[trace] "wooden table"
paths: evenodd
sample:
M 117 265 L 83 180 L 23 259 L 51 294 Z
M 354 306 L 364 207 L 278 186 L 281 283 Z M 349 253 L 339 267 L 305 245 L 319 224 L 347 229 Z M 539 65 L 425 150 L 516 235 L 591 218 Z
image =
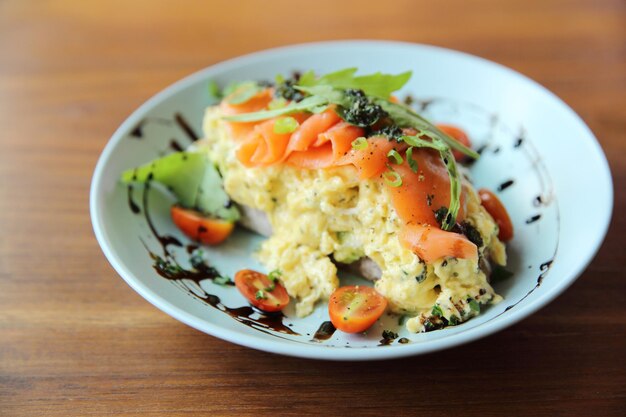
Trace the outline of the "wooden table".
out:
M 308 414 L 481 416 L 626 415 L 626 258 L 624 250 L 626 187 L 626 3 L 619 0 L 529 1 L 386 1 L 368 5 L 358 1 L 266 2 L 108 1 L 104 2 L 0 0 L 0 416 L 138 415 L 299 415 Z M 548 87 L 573 107 L 592 128 L 607 153 L 615 180 L 615 214 L 605 243 L 589 268 L 565 294 L 530 318 L 502 332 L 459 348 L 402 360 L 368 363 L 333 363 L 282 357 L 240 347 L 198 332 L 160 312 L 129 288 L 108 265 L 92 233 L 88 209 L 88 190 L 95 161 L 114 129 L 142 102 L 172 82 L 196 70 L 234 56 L 274 46 L 308 41 L 345 38 L 381 38 L 435 44 L 473 53 L 514 68 Z

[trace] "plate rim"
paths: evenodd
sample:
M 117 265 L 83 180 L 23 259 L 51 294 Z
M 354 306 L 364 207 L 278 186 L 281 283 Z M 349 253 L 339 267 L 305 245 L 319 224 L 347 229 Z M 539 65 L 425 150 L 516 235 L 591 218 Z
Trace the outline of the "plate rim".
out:
M 199 70 L 171 84 L 151 97 L 133 111 L 115 131 L 106 144 L 99 157 L 92 175 L 89 199 L 91 223 L 94 233 L 100 247 L 108 261 L 114 269 L 130 287 L 158 309 L 193 328 L 226 341 L 255 349 L 283 355 L 313 359 L 336 360 L 348 360 L 352 361 L 390 359 L 417 355 L 445 349 L 473 341 L 497 332 L 522 320 L 546 305 L 568 288 L 582 273 L 598 252 L 608 230 L 612 216 L 614 196 L 612 177 L 607 159 L 595 135 L 578 114 L 560 98 L 542 85 L 517 71 L 500 64 L 475 55 L 443 47 L 409 42 L 359 39 L 302 43 L 267 49 L 231 58 Z M 504 315 L 494 318 L 487 324 L 443 338 L 427 342 L 385 347 L 381 349 L 367 348 L 336 348 L 320 345 L 293 344 L 278 339 L 274 341 L 262 340 L 253 335 L 232 332 L 228 329 L 196 316 L 178 307 L 151 290 L 149 286 L 142 284 L 124 264 L 114 251 L 104 227 L 102 214 L 99 208 L 99 202 L 103 194 L 99 192 L 104 170 L 115 147 L 146 112 L 178 91 L 210 77 L 212 73 L 221 73 L 232 67 L 240 66 L 259 59 L 288 54 L 305 48 L 348 47 L 357 45 L 400 46 L 449 54 L 495 67 L 522 82 L 529 83 L 554 100 L 569 114 L 590 140 L 600 164 L 594 174 L 607 183 L 604 205 L 605 211 L 596 217 L 600 226 L 590 241 L 589 250 L 578 258 L 575 265 L 570 265 L 570 275 L 565 274 L 552 290 L 543 292 L 535 299 Z

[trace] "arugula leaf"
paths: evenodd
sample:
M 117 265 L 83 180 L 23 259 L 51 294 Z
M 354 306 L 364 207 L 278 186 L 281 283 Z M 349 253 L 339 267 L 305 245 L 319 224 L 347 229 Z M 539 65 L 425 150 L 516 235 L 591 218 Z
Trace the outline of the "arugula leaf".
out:
M 348 83 L 354 76 L 358 69 L 355 67 L 347 68 L 326 74 L 318 78 L 317 79 L 313 71 L 308 71 L 302 75 L 298 81 L 298 85 L 306 87 L 308 86 L 323 85 L 328 85 L 337 88 L 348 88 L 341 85 Z
M 417 161 L 414 160 L 412 154 L 414 147 L 410 146 L 407 150 L 405 155 L 408 162 L 410 168 L 413 173 L 417 174 L 419 168 L 418 165 Z
M 264 120 L 301 111 L 309 111 L 317 107 L 327 105 L 328 102 L 325 98 L 317 96 L 310 96 L 299 102 L 293 102 L 282 108 L 271 110 L 267 110 L 250 113 L 246 113 L 224 117 L 224 120 L 235 122 L 247 122 Z
M 231 85 L 224 90 L 224 94 L 228 103 L 235 105 L 244 103 L 253 97 L 264 89 L 266 87 L 262 87 L 257 83 L 253 81 L 247 81 L 240 83 Z
M 385 74 L 378 72 L 373 74 L 361 76 L 354 76 L 358 68 L 347 68 L 331 73 L 327 74 L 316 79 L 312 72 L 305 73 L 299 80 L 298 85 L 302 87 L 312 87 L 321 85 L 328 86 L 337 89 L 357 89 L 362 90 L 365 94 L 384 99 L 390 98 L 391 93 L 402 88 L 411 77 L 412 72 L 408 71 L 397 75 Z
M 296 86 L 295 88 L 301 91 L 305 92 L 309 94 L 313 97 L 320 97 L 325 99 L 328 104 L 334 104 L 342 106 L 348 106 L 349 101 L 344 92 L 333 87 L 329 85 L 319 85 L 315 86 L 309 87 Z
M 155 160 L 136 168 L 125 171 L 120 178 L 123 183 L 145 183 L 149 181 L 154 181 L 162 184 L 170 189 L 177 198 L 179 203 L 184 207 L 196 209 L 205 214 L 232 221 L 239 220 L 239 210 L 233 205 L 227 207 L 227 203 L 231 200 L 222 188 L 222 181 L 219 173 L 214 165 L 204 154 L 195 152 L 177 152 Z
M 412 110 L 405 106 L 387 101 L 388 100 L 375 99 L 374 102 L 382 107 L 390 116 L 399 127 L 412 127 L 423 131 L 420 133 L 432 138 L 437 138 L 443 141 L 446 145 L 467 155 L 477 160 L 480 155 L 476 152 L 460 143 L 443 132 L 434 125 Z

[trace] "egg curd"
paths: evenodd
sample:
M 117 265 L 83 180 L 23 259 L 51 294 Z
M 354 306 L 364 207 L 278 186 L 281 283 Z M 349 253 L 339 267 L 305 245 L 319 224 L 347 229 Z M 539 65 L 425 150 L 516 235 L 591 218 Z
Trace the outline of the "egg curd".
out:
M 233 139 L 218 107 L 209 107 L 206 112 L 204 122 L 205 139 L 197 144 L 216 164 L 223 177 L 223 187 L 234 202 L 266 212 L 274 233 L 262 245 L 257 256 L 269 270 L 278 269 L 282 272 L 282 281 L 290 296 L 296 300 L 296 313 L 300 317 L 310 314 L 318 301 L 327 299 L 339 285 L 336 262 L 351 263 L 363 257 L 370 257 L 380 268 L 382 275 L 375 283 L 375 288 L 385 297 L 392 312 L 409 316 L 405 323 L 410 332 L 419 332 L 441 327 L 443 317 L 450 324 L 460 323 L 478 314 L 481 304 L 495 303 L 501 300 L 490 285 L 481 266 L 485 260 L 501 265 L 506 265 L 505 247 L 498 238 L 498 226 L 480 203 L 477 193 L 467 181 L 466 221 L 476 228 L 483 240 L 478 258 L 463 259 L 445 258 L 428 265 L 410 250 L 401 245 L 398 236 L 402 224 L 395 211 L 388 191 L 379 180 L 359 180 L 352 166 L 311 170 L 295 168 L 281 164 L 256 168 L 245 168 L 235 156 L 236 143 Z

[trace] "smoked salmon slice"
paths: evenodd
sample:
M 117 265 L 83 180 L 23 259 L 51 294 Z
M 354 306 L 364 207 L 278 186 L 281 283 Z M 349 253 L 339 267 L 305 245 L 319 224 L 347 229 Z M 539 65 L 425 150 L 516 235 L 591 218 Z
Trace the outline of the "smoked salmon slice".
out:
M 442 207 L 448 208 L 450 200 L 450 180 L 445 166 L 435 150 L 423 149 L 414 149 L 412 156 L 417 165 L 417 172 L 412 172 L 405 155 L 404 162 L 400 165 L 392 165 L 393 170 L 399 174 L 402 179 L 402 184 L 398 187 L 387 186 L 394 206 L 399 217 L 406 223 L 418 223 L 428 225 L 438 225 L 435 215 L 436 211 Z M 465 193 L 462 192 L 457 220 L 464 219 Z
M 478 257 L 477 246 L 471 242 L 465 236 L 456 233 L 444 231 L 436 227 L 414 224 L 407 224 L 402 229 L 400 233 L 400 241 L 415 253 L 423 260 L 428 263 L 447 257 L 464 258 L 462 259 L 474 258 Z
M 342 120 L 336 113 L 333 108 L 330 108 L 325 111 L 311 116 L 303 122 L 293 134 L 287 149 L 287 155 L 293 151 L 305 151 L 318 140 L 319 135 L 327 131 L 336 124 Z
M 262 166 L 266 166 L 283 160 L 284 155 L 291 138 L 292 134 L 288 133 L 281 134 L 274 131 L 274 124 L 281 118 L 267 120 L 256 125 L 236 151 L 236 156 L 245 167 Z M 302 113 L 298 113 L 291 116 L 300 123 L 306 120 L 307 116 Z
M 336 165 L 336 161 L 347 154 L 351 150 L 353 141 L 365 134 L 363 129 L 349 124 L 345 122 L 341 122 L 336 124 L 325 132 L 319 135 L 314 144 L 305 150 L 292 152 L 287 158 L 287 163 L 292 166 L 309 169 L 326 168 Z
M 228 98 L 221 101 L 220 108 L 222 112 L 225 116 L 261 111 L 267 108 L 272 99 L 273 91 L 270 89 L 265 89 L 255 95 L 245 102 L 238 104 L 232 104 L 228 103 Z M 241 142 L 254 128 L 259 122 L 226 122 L 232 136 L 236 141 Z
M 377 176 L 387 169 L 387 165 L 389 162 L 387 155 L 391 149 L 395 149 L 399 151 L 406 149 L 406 145 L 391 141 L 386 137 L 380 136 L 378 137 L 371 137 L 367 139 L 368 146 L 364 149 L 352 149 L 345 155 L 336 161 L 336 166 L 348 165 L 352 164 L 358 169 L 360 179 L 369 179 Z

